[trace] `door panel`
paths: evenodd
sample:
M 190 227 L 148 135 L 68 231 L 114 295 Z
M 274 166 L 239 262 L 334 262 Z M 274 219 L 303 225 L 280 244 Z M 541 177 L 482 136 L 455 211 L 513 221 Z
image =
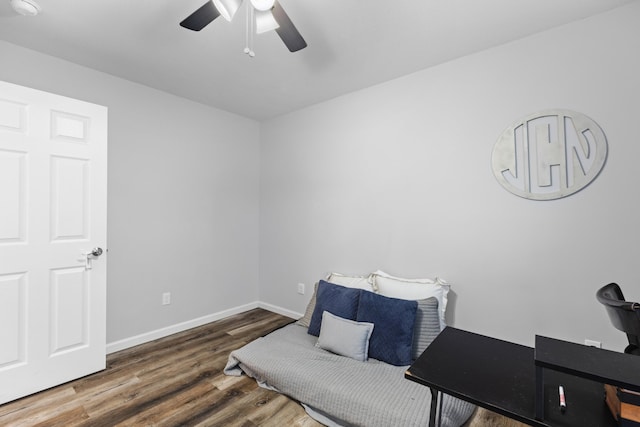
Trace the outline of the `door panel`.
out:
M 88 302 L 88 286 L 85 267 L 75 267 L 71 268 L 52 270 L 50 286 L 51 306 L 50 314 L 51 336 L 51 351 L 52 356 L 88 345 L 87 327 L 88 323 L 87 315 L 89 311 Z
M 0 245 L 9 243 L 24 242 L 26 231 L 25 199 L 26 171 L 26 153 L 6 150 L 0 150 L 0 195 L 0 210 L 3 214 L 0 224 Z
M 26 279 L 26 273 L 21 273 L 17 274 L 8 274 L 0 276 L 0 324 L 6 325 L 6 335 L 3 340 L 3 344 L 0 348 L 0 370 L 7 369 L 18 364 L 24 363 L 25 343 L 24 339 L 26 327 L 26 301 L 25 297 Z
M 22 133 L 26 132 L 26 105 L 21 103 L 12 101 L 7 99 L 0 99 L 0 128 L 4 128 L 4 130 L 12 131 Z
M 106 262 L 107 111 L 104 107 L 7 83 L 0 81 L 0 404 L 79 377 L 104 369 L 106 357 Z M 100 257 L 86 256 L 95 247 L 106 249 Z
M 51 229 L 53 242 L 70 239 L 81 239 L 88 240 L 88 220 L 87 215 L 91 212 L 88 205 L 89 199 L 89 163 L 88 159 L 82 159 L 51 156 L 51 192 L 50 196 L 51 204 Z

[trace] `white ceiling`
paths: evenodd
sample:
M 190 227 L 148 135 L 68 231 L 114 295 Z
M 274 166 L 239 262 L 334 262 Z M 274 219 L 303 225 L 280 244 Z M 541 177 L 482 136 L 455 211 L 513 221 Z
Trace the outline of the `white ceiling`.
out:
M 557 26 L 603 12 L 638 0 L 278 0 L 308 43 L 308 48 L 290 54 L 275 32 L 254 36 L 255 59 L 244 54 L 246 10 L 243 5 L 231 23 L 220 17 L 200 32 L 193 32 L 180 27 L 178 23 L 203 4 L 205 0 L 39 0 L 42 13 L 35 17 L 17 16 L 7 0 L 0 0 L 0 39 L 215 107 L 259 120 L 270 118 L 307 106 Z

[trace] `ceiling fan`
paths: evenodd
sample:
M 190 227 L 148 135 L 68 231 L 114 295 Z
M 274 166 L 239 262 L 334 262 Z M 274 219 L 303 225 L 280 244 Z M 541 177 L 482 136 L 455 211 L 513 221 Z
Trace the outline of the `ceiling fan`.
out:
M 256 33 L 262 33 L 271 30 L 275 30 L 286 46 L 292 53 L 307 47 L 307 43 L 300 34 L 293 23 L 277 0 L 248 0 L 250 3 L 250 13 L 255 16 L 255 23 Z M 182 21 L 180 22 L 180 26 L 198 32 L 218 17 L 222 15 L 227 21 L 231 21 L 236 12 L 239 8 L 243 0 L 210 0 Z

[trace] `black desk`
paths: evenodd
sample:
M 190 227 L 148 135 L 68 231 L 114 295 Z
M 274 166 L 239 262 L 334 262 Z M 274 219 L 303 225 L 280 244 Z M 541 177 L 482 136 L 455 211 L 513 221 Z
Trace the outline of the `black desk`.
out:
M 536 369 L 534 361 L 534 349 L 516 344 L 453 328 L 447 327 L 404 374 L 406 378 L 431 388 L 432 402 L 430 426 L 435 426 L 438 394 L 445 393 L 532 426 L 547 427 L 612 427 L 617 425 L 605 404 L 603 385 L 599 382 L 550 369 L 544 373 L 544 421 L 535 419 Z M 567 408 L 564 414 L 559 410 L 558 385 L 564 385 Z

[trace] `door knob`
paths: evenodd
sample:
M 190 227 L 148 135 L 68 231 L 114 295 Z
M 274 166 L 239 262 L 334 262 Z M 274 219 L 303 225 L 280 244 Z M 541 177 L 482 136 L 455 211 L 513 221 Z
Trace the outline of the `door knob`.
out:
M 94 247 L 91 251 L 87 252 L 83 252 L 82 255 L 84 256 L 83 260 L 85 264 L 85 268 L 88 270 L 92 269 L 91 258 L 92 257 L 98 257 L 103 254 L 103 249 L 99 247 Z
M 99 247 L 96 247 L 95 249 L 94 247 L 90 253 L 90 255 L 91 255 L 95 257 L 102 255 L 103 251 L 103 249 Z

